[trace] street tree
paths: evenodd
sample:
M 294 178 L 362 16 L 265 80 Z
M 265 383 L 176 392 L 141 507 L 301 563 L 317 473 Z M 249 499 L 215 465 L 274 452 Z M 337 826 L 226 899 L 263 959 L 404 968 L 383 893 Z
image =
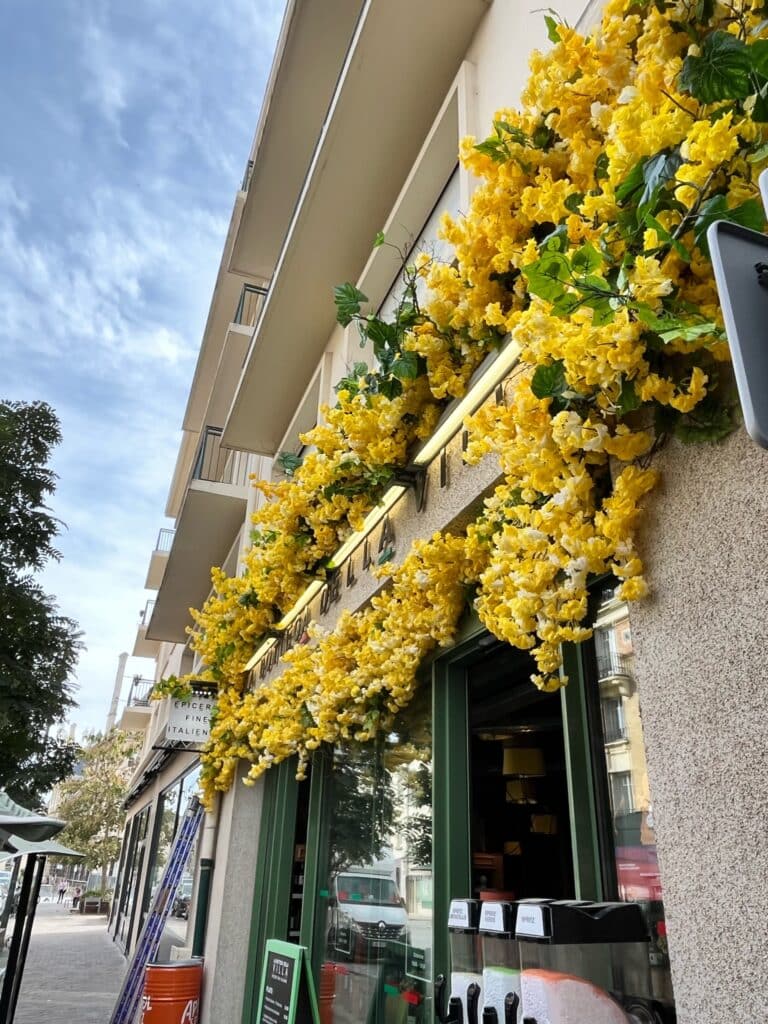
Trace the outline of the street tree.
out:
M 135 767 L 142 743 L 142 734 L 113 729 L 105 736 L 96 735 L 81 750 L 77 773 L 59 784 L 60 801 L 56 809 L 56 815 L 68 823 L 59 837 L 61 842 L 85 855 L 84 864 L 88 869 L 101 869 L 101 892 L 105 891 L 110 865 L 118 858 L 125 817 L 123 805 L 128 783 Z
M 60 424 L 53 410 L 43 402 L 26 403 L 0 400 L 0 783 L 18 803 L 36 807 L 45 791 L 71 771 L 77 751 L 72 744 L 51 734 L 51 729 L 74 705 L 71 680 L 81 646 L 79 628 L 73 620 L 60 614 L 53 598 L 46 594 L 32 574 L 60 555 L 53 544 L 61 525 L 46 504 L 55 489 L 56 476 L 49 465 L 52 450 L 61 440 Z

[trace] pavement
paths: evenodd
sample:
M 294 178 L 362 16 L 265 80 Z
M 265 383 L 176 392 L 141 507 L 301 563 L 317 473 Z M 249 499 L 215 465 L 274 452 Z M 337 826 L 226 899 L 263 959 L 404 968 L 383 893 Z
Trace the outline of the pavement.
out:
M 31 937 L 14 1024 L 108 1024 L 126 968 L 126 961 L 107 932 L 107 918 L 102 915 L 84 915 L 71 912 L 68 906 L 52 903 L 40 903 L 38 907 Z

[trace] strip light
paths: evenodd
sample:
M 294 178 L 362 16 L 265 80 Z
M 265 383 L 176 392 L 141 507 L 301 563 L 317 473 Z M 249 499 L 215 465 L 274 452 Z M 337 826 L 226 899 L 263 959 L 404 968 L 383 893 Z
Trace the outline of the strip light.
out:
M 246 665 L 244 671 L 251 671 L 261 659 L 274 645 L 277 642 L 275 637 L 270 637 L 262 642 Z
M 510 338 L 504 346 L 480 365 L 471 379 L 469 388 L 465 396 L 448 407 L 435 431 L 413 458 L 412 464 L 418 466 L 427 466 L 460 430 L 465 419 L 476 411 L 494 390 L 508 375 L 518 360 L 521 346 Z
M 510 338 L 504 347 L 486 359 L 472 377 L 466 395 L 449 406 L 431 438 L 425 443 L 412 460 L 414 466 L 427 467 L 461 428 L 465 418 L 475 412 L 495 389 L 507 376 L 519 358 L 520 346 Z M 327 568 L 336 570 L 396 504 L 408 488 L 402 484 L 394 483 L 388 488 L 379 504 L 368 514 L 361 529 L 352 533 L 331 558 Z M 308 586 L 294 605 L 278 623 L 275 628 L 282 631 L 288 628 L 325 585 L 324 581 L 315 580 Z M 272 647 L 277 641 L 275 637 L 268 637 L 258 648 L 245 667 L 245 671 L 250 671 Z

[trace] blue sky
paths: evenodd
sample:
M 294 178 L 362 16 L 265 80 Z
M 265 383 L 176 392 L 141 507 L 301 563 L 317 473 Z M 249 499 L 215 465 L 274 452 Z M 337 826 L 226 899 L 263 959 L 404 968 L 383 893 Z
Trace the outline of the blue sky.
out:
M 164 0 L 5 0 L 0 12 L 0 397 L 50 402 L 61 418 L 64 440 L 53 461 L 60 478 L 52 509 L 68 526 L 58 542 L 64 559 L 44 572 L 42 582 L 84 630 L 86 646 L 77 673 L 79 708 L 71 717 L 81 727 L 103 727 L 120 651 L 133 649 L 138 613 L 150 595 L 142 588 L 150 554 L 163 519 L 166 496 L 180 438 L 180 424 L 234 196 L 244 170 L 285 0 L 183 0 L 173 5 Z M 152 662 L 129 659 L 128 674 L 151 674 Z

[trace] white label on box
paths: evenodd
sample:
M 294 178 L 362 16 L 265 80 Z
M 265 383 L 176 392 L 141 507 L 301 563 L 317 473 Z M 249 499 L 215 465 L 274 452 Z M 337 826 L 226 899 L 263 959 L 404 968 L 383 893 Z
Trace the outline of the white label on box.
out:
M 450 905 L 448 924 L 448 928 L 471 928 L 470 919 L 469 904 L 464 900 L 453 900 Z
M 539 905 L 533 905 L 519 904 L 517 909 L 516 928 L 516 934 L 521 935 L 542 938 L 546 937 L 544 922 L 543 908 Z
M 480 931 L 498 932 L 502 933 L 505 931 L 504 924 L 504 908 L 502 903 L 488 901 L 482 904 L 480 920 Z

